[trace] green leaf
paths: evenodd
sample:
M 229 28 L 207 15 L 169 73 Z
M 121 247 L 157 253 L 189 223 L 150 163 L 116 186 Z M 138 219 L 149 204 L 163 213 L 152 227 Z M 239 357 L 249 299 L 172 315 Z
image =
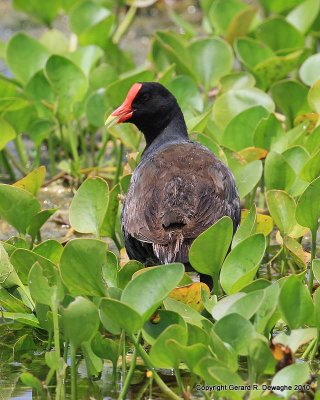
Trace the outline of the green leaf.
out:
M 289 276 L 284 283 L 281 288 L 279 299 L 279 306 L 283 317 L 286 323 L 289 325 L 290 329 L 295 329 L 303 327 L 303 325 L 309 323 L 312 317 L 313 317 L 314 309 L 313 303 L 309 292 L 307 287 L 295 276 Z M 292 306 L 292 301 L 293 297 L 295 300 L 295 307 Z
M 261 5 L 262 3 L 263 7 L 269 11 L 276 13 L 281 13 L 285 11 L 287 11 L 293 8 L 303 2 L 305 0 L 283 0 L 280 2 L 277 0 L 261 0 Z
M 35 328 L 39 328 L 39 322 L 37 318 L 34 314 L 30 313 L 14 313 L 3 311 L 2 314 L 4 319 L 6 319 L 31 327 Z M 26 334 L 19 338 L 14 347 L 14 351 L 18 352 L 23 351 L 35 350 L 36 348 L 35 344 L 31 336 Z
M 229 344 L 239 355 L 247 355 L 249 345 L 256 336 L 254 328 L 250 322 L 239 314 L 229 314 L 217 321 L 214 327 L 214 331 L 224 342 Z
M 62 313 L 62 317 L 64 332 L 67 338 L 74 347 L 77 348 L 82 344 L 91 340 L 95 335 L 98 329 L 99 325 L 99 316 L 98 311 L 95 305 L 89 300 L 83 297 L 78 296 L 67 307 L 63 309 Z M 85 324 L 83 323 L 85 320 Z
M 123 329 L 129 334 L 135 333 L 141 329 L 144 323 L 144 321 L 139 313 L 129 305 L 115 299 L 107 298 L 102 298 L 100 305 L 101 319 L 104 326 L 108 330 L 112 333 L 118 330 L 114 331 L 114 327 Z
M 186 304 L 176 300 L 169 297 L 168 298 L 164 300 L 164 305 L 166 310 L 174 311 L 184 318 L 185 321 L 189 323 L 197 326 L 201 328 L 202 328 L 202 325 L 203 321 L 206 321 L 206 318 L 204 317 L 198 312 Z
M 100 332 L 97 332 L 97 333 L 94 337 L 91 342 L 91 346 L 93 351 L 99 358 L 111 360 L 113 364 L 113 368 L 116 368 L 118 359 L 119 357 L 119 345 L 113 340 L 109 338 L 105 338 Z
M 268 118 L 262 119 L 258 125 L 254 134 L 254 145 L 257 147 L 267 149 L 268 151 L 272 150 L 281 152 L 285 147 L 283 143 L 285 138 L 285 133 L 283 128 L 278 120 L 274 114 L 270 114 Z
M 310 228 L 313 235 L 317 232 L 318 225 L 318 221 L 320 217 L 320 203 L 318 200 L 320 197 L 320 177 L 319 177 L 312 181 L 300 197 L 297 204 L 296 215 L 297 222 L 301 225 Z
M 280 370 L 273 378 L 270 385 L 279 386 L 285 385 L 287 386 L 291 386 L 292 389 L 282 390 L 277 389 L 273 391 L 280 396 L 285 398 L 289 398 L 296 390 L 294 389 L 296 385 L 302 385 L 308 381 L 310 374 L 310 370 L 308 364 L 304 362 L 299 362 L 301 363 L 296 363 L 288 366 Z
M 300 176 L 309 183 L 315 179 L 320 175 L 320 150 L 318 150 L 305 164 L 301 170 Z
M 262 334 L 269 334 L 268 325 L 273 316 L 277 310 L 278 306 L 278 302 L 280 290 L 279 285 L 276 281 L 274 283 L 264 288 L 263 291 L 262 301 L 260 306 L 254 317 L 254 324 L 256 331 Z
M 58 54 L 62 55 L 68 53 L 69 49 L 69 44 L 68 39 L 65 34 L 61 31 L 53 28 L 44 32 L 39 41 L 42 44 L 50 51 L 50 53 Z
M 103 223 L 108 206 L 109 189 L 106 181 L 98 177 L 86 179 L 80 187 L 72 200 L 69 211 L 69 217 L 71 226 L 77 231 L 83 233 L 92 233 L 99 237 L 100 233 L 100 230 Z
M 23 178 L 13 184 L 13 186 L 23 189 L 28 192 L 29 192 L 33 195 L 36 196 L 38 192 L 44 181 L 46 173 L 46 169 L 45 166 L 41 166 L 35 169 Z
M 0 118 L 0 133 L 1 131 L 0 140 L 0 151 L 4 149 L 8 143 L 16 137 L 16 133 L 14 129 L 7 121 L 2 118 Z
M 10 312 L 17 313 L 26 313 L 31 310 L 20 300 L 3 287 L 3 277 L 2 275 L 4 271 L 3 270 L 3 262 L 1 254 L 1 248 L 0 250 L 0 271 L 1 275 L 0 290 L 0 306 L 4 309 Z
M 57 210 L 58 209 L 47 209 L 41 211 L 35 215 L 34 215 L 30 224 L 27 230 L 28 233 L 32 238 L 34 241 L 39 233 L 41 228 L 47 221 Z
M 25 386 L 33 388 L 37 393 L 43 393 L 44 395 L 44 390 L 42 386 L 42 382 L 37 378 L 35 376 L 28 372 L 24 372 L 20 375 L 20 379 L 21 381 Z
M 199 39 L 191 43 L 188 48 L 191 59 L 190 61 L 194 72 L 198 80 L 198 83 L 202 84 L 206 90 L 217 84 L 217 83 L 222 76 L 231 71 L 233 62 L 233 55 L 231 47 L 224 41 L 217 37 L 209 38 Z
M 318 287 L 314 294 L 313 299 L 314 299 L 315 317 L 316 326 L 319 331 L 320 327 L 320 290 Z M 316 336 L 316 331 L 315 334 Z
M 257 219 L 256 208 L 255 204 L 253 204 L 247 215 L 244 220 L 241 221 L 240 225 L 235 234 L 233 238 L 232 244 L 232 248 L 233 248 L 243 240 L 250 236 L 251 235 L 255 232 L 256 221 Z
M 273 151 L 268 154 L 265 163 L 265 169 L 264 173 L 265 175 L 265 182 L 267 190 L 274 189 L 283 190 L 288 191 L 294 183 L 296 175 L 294 171 L 290 165 L 286 160 L 283 155 Z M 281 171 L 281 174 L 278 172 Z
M 265 236 L 262 234 L 255 234 L 242 241 L 234 248 L 232 250 L 224 261 L 221 271 L 220 280 L 222 287 L 227 294 L 232 294 L 237 292 L 253 280 L 263 256 L 266 245 Z M 251 257 L 247 257 L 249 253 Z
M 213 108 L 213 112 L 215 120 L 219 128 L 224 129 L 231 120 L 233 118 L 238 114 L 243 111 L 249 108 L 260 105 L 270 112 L 273 112 L 275 108 L 274 104 L 272 100 L 267 94 L 256 88 L 246 88 L 242 89 L 235 89 L 229 90 L 225 93 L 218 97 L 214 103 Z
M 86 114 L 88 121 L 92 126 L 97 127 L 103 127 L 105 122 L 105 114 L 111 112 L 111 106 L 107 98 L 105 89 L 99 89 L 92 93 L 88 98 L 86 102 Z
M 312 262 L 312 269 L 315 277 L 320 284 L 320 259 L 314 259 Z
M 213 309 L 212 315 L 215 320 L 218 320 L 229 314 L 235 313 L 240 315 L 249 320 L 253 316 L 260 306 L 263 300 L 263 293 L 261 290 L 258 290 L 247 293 L 240 292 L 223 298 L 217 302 Z
M 48 26 L 50 26 L 53 21 L 56 17 L 58 13 L 60 6 L 60 1 L 54 0 L 48 0 L 44 3 L 38 0 L 31 0 L 27 2 L 23 0 L 13 0 L 13 4 L 16 9 L 20 11 L 24 12 L 34 17 L 35 17 Z
M 143 334 L 144 340 L 146 340 L 148 344 L 153 345 L 156 340 L 163 331 L 170 326 L 174 325 L 178 325 L 182 326 L 186 330 L 187 325 L 182 317 L 178 313 L 168 310 L 158 309 L 156 317 L 154 321 L 151 317 L 144 325 L 143 328 Z M 195 327 L 193 324 L 192 327 Z M 197 327 L 196 327 L 196 328 L 201 329 Z
M 10 185 L 0 184 L 0 216 L 21 233 L 24 234 L 26 233 L 27 229 L 31 222 L 34 215 L 40 211 L 40 205 L 37 199 L 33 195 L 28 192 L 24 190 Z
M 289 148 L 282 153 L 284 158 L 295 172 L 296 176 L 294 181 L 289 191 L 293 196 L 297 196 L 301 194 L 307 187 L 308 183 L 300 178 L 300 173 L 302 169 L 305 164 L 310 158 L 309 154 L 304 147 L 296 145 Z
M 93 352 L 90 341 L 86 341 L 88 342 L 83 342 L 81 345 L 81 350 L 84 356 L 86 367 L 87 372 L 90 377 L 98 377 L 102 370 L 103 366 L 103 361 Z
M 236 15 L 240 13 L 248 7 L 239 0 L 228 0 L 228 4 L 222 0 L 216 0 L 210 10 L 208 14 L 209 20 L 214 29 L 220 33 L 227 34 L 228 30 Z
M 66 58 L 58 55 L 52 55 L 48 60 L 45 66 L 45 72 L 48 79 L 59 99 L 59 105 L 64 114 L 68 114 L 69 111 L 73 103 L 82 100 L 87 90 L 87 79 L 79 67 Z
M 234 176 L 237 188 L 238 188 L 239 197 L 242 198 L 246 196 L 247 194 L 251 192 L 258 183 L 262 175 L 263 168 L 261 160 L 255 160 L 241 167 L 234 171 Z
M 320 7 L 320 0 L 305 0 L 287 15 L 286 20 L 292 24 L 296 28 L 301 32 L 305 34 L 310 28 L 317 17 L 319 13 Z
M 261 62 L 254 67 L 253 71 L 252 71 L 257 78 L 258 85 L 262 88 L 268 88 L 275 82 L 279 80 L 287 77 L 288 73 L 298 67 L 307 54 L 308 55 L 307 51 L 303 50 L 297 50 L 287 55 L 279 56 L 274 56 Z
M 22 32 L 19 32 L 10 39 L 7 45 L 7 54 L 6 56 L 8 65 L 10 69 L 19 80 L 25 83 L 37 72 L 43 68 L 49 56 L 48 50 L 36 40 Z
M 84 1 L 77 5 L 73 8 L 70 14 L 70 20 L 71 30 L 78 35 L 83 32 L 91 26 L 95 25 L 100 22 L 104 19 L 111 14 L 109 10 L 100 6 L 96 3 L 92 1 Z
M 105 285 L 102 278 L 102 269 L 106 262 L 106 243 L 93 239 L 76 239 L 67 243 L 61 256 L 60 267 L 61 276 L 64 282 L 71 294 L 76 295 L 105 296 Z
M 177 341 L 178 340 L 170 339 L 166 341 L 167 348 L 167 352 L 173 353 L 176 360 L 182 360 L 188 367 L 192 371 L 194 367 L 198 364 L 199 360 L 203 359 L 204 357 L 208 355 L 208 350 L 207 346 L 200 342 L 194 343 L 196 344 L 186 346 Z
M 142 316 L 144 321 L 148 319 L 161 303 L 178 284 L 182 278 L 184 273 L 184 268 L 182 264 L 177 263 L 173 264 L 168 264 L 153 268 L 138 276 L 127 284 L 121 296 L 121 301 L 129 305 Z
M 87 76 L 89 76 L 91 70 L 97 63 L 101 58 L 103 55 L 103 51 L 98 47 L 93 45 L 89 45 L 89 46 L 82 47 L 73 52 L 68 55 L 71 61 L 75 63 L 76 65 L 82 69 L 83 73 Z
M 219 84 L 220 88 L 220 92 L 221 94 L 231 89 L 236 89 L 251 88 L 255 86 L 255 78 L 249 72 L 245 71 L 234 71 L 229 74 L 226 75 L 221 78 Z
M 119 200 L 118 195 L 119 197 L 120 191 L 120 184 L 116 184 L 112 189 L 109 194 L 108 206 L 102 224 L 100 228 L 100 235 L 105 236 L 113 238 L 115 234 L 115 227 L 118 216 Z
M 223 261 L 229 249 L 233 234 L 233 224 L 231 218 L 227 216 L 224 216 L 196 238 L 191 245 L 189 253 L 189 260 L 194 269 L 198 272 L 212 276 L 215 274 L 219 274 Z M 216 243 L 213 248 L 212 243 Z
M 10 260 L 18 274 L 22 282 L 25 284 L 28 282 L 28 276 L 31 269 L 34 263 L 38 262 L 45 270 L 50 270 L 56 267 L 51 261 L 32 251 L 25 248 L 17 248 L 13 253 L 10 258 Z
M 301 66 L 299 73 L 301 79 L 306 85 L 310 86 L 315 82 L 320 79 L 320 54 L 314 54 L 305 60 L 303 64 Z
M 307 99 L 308 90 L 306 86 L 297 81 L 293 80 L 285 80 L 276 83 L 272 86 L 271 91 L 272 97 L 275 101 L 277 105 L 280 109 L 285 115 L 288 120 L 289 127 L 293 126 L 294 119 L 300 114 L 310 112 L 310 108 L 308 104 Z
M 49 239 L 42 242 L 33 249 L 33 252 L 40 255 L 45 258 L 49 260 L 53 263 L 57 265 L 58 265 L 63 251 L 63 247 L 61 243 L 57 241 L 52 239 Z
M 235 43 L 235 51 L 239 59 L 247 68 L 252 69 L 257 65 L 263 61 L 274 56 L 274 52 L 264 43 L 254 39 L 247 37 L 239 38 Z
M 53 119 L 53 113 L 54 105 L 56 98 L 52 88 L 49 83 L 43 72 L 44 71 L 39 71 L 30 79 L 25 88 L 26 93 L 33 99 L 40 118 L 43 118 L 49 120 Z M 52 107 L 50 109 L 46 106 Z M 45 104 L 48 106 L 43 105 Z M 37 121 L 33 122 L 36 123 Z
M 166 86 L 168 90 L 170 90 L 177 100 L 179 105 L 184 113 L 189 112 L 191 108 L 200 111 L 198 112 L 203 112 L 203 102 L 202 97 L 194 81 L 188 76 L 182 76 L 184 75 L 173 78 Z
M 6 288 L 11 288 L 17 286 L 22 286 L 21 280 L 19 278 L 9 259 L 8 255 L 4 248 L 2 244 L 0 242 L 0 283 L 1 287 Z
M 308 94 L 308 102 L 311 109 L 319 114 L 320 112 L 320 80 L 318 80 L 314 82 L 311 87 Z
M 139 262 L 135 260 L 130 260 L 119 270 L 118 277 L 118 283 L 117 287 L 124 289 L 127 285 L 132 279 L 133 276 L 136 272 L 141 270 L 145 268 L 144 265 Z
M 290 234 L 290 233 L 296 224 L 295 216 L 296 206 L 295 200 L 287 193 L 285 191 L 277 190 L 271 190 L 267 192 L 266 197 L 268 208 L 273 219 L 280 231 L 283 236 Z
M 179 354 L 168 350 L 167 344 L 168 340 L 174 340 L 183 345 L 186 345 L 188 337 L 186 328 L 180 325 L 173 324 L 166 328 L 159 336 L 153 344 L 149 353 L 151 361 L 157 368 L 174 368 L 179 365 L 180 359 L 178 358 Z
M 42 304 L 48 305 L 52 308 L 58 307 L 59 302 L 64 298 L 64 291 L 60 277 L 57 269 L 53 267 L 49 268 L 48 267 L 44 268 L 37 262 L 36 262 L 31 269 L 29 274 L 28 283 L 31 294 L 34 300 Z
M 263 339 L 257 338 L 252 340 L 252 341 L 249 345 L 248 364 L 251 375 L 254 382 L 256 382 L 260 376 L 265 372 L 274 374 L 275 367 L 276 361 L 267 343 Z
M 233 348 L 230 347 L 223 339 L 219 337 L 215 331 L 209 327 L 210 335 L 210 345 L 213 350 L 214 348 L 214 354 L 217 359 L 222 362 L 226 364 L 230 371 L 235 372 L 238 370 L 238 358 L 236 353 Z
M 227 126 L 225 130 L 221 139 L 221 144 L 226 146 L 233 150 L 240 150 L 254 145 L 253 139 L 255 131 L 259 123 L 263 118 L 268 116 L 268 111 L 264 108 L 260 106 L 256 106 L 241 112 L 232 119 Z
M 282 17 L 278 16 L 266 20 L 257 28 L 256 33 L 257 37 L 275 51 L 293 49 L 298 49 L 304 47 L 304 38 L 302 34 L 293 26 L 289 23 Z
M 282 332 L 277 335 L 273 338 L 274 343 L 281 343 L 282 345 L 290 347 L 292 353 L 296 353 L 299 348 L 305 344 L 309 342 L 317 336 L 317 328 L 306 328 L 304 329 L 297 329 L 291 330 L 289 334 L 286 332 Z

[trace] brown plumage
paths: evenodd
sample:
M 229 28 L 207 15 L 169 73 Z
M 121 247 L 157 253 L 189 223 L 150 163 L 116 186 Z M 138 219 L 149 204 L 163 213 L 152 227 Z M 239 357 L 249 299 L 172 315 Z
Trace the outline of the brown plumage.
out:
M 143 83 L 132 86 L 124 103 L 111 116 L 119 122 L 132 122 L 144 133 L 147 145 L 139 163 L 133 174 L 131 182 L 124 204 L 121 221 L 128 258 L 139 260 L 146 265 L 154 265 L 179 261 L 189 267 L 188 254 L 192 241 L 221 217 L 227 215 L 232 218 L 235 230 L 238 225 L 240 217 L 240 204 L 233 176 L 229 169 L 207 148 L 198 143 L 189 140 L 182 113 L 173 95 L 158 83 Z

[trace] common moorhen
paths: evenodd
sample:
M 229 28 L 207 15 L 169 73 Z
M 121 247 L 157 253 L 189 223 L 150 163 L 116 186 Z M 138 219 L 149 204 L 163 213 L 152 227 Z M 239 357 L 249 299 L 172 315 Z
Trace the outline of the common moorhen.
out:
M 148 266 L 174 262 L 183 262 L 189 270 L 188 253 L 192 241 L 221 217 L 225 215 L 232 217 L 235 232 L 240 220 L 240 203 L 233 175 L 227 166 L 220 161 L 208 148 L 196 142 L 189 140 L 185 121 L 181 110 L 174 96 L 161 84 L 153 82 L 134 83 L 129 91 L 123 104 L 113 112 L 105 123 L 110 126 L 116 123 L 127 122 L 133 123 L 144 134 L 146 145 L 138 165 L 133 174 L 128 192 L 125 199 L 121 217 L 121 222 L 127 253 L 130 259 L 136 259 Z M 211 288 L 212 283 L 208 276 L 200 276 L 200 280 L 208 283 Z

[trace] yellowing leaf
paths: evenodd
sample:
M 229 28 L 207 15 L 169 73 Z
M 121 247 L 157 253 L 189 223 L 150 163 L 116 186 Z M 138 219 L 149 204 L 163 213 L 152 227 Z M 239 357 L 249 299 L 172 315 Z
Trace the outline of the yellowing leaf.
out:
M 203 311 L 204 307 L 203 303 L 201 299 L 201 288 L 203 288 L 209 295 L 210 293 L 209 287 L 204 283 L 200 282 L 196 282 L 185 286 L 176 288 L 171 291 L 169 297 L 186 304 L 192 308 L 199 312 Z
M 272 217 L 268 215 L 260 214 L 262 213 L 257 213 L 256 224 L 255 233 L 262 233 L 266 236 L 270 234 L 272 232 L 274 225 Z M 245 209 L 244 208 L 241 212 L 241 221 L 245 219 L 249 212 L 249 210 Z
M 240 150 L 239 153 L 245 160 L 249 163 L 256 160 L 263 159 L 267 156 L 268 152 L 267 150 L 261 148 L 253 147 L 247 147 L 247 148 Z
M 20 180 L 14 183 L 13 186 L 23 189 L 27 191 L 35 196 L 38 192 L 44 181 L 46 173 L 46 169 L 45 166 L 40 166 L 40 167 L 34 170 Z

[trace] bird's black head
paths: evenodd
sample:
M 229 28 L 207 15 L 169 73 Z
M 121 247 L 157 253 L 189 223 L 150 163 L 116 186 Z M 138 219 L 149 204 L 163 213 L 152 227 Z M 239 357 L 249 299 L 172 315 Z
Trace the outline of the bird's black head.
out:
M 167 126 L 175 120 L 177 125 L 176 129 L 184 130 L 184 134 L 186 135 L 185 125 L 182 113 L 175 97 L 163 86 L 159 83 L 155 82 L 143 82 L 136 83 L 131 87 L 123 104 L 113 112 L 109 118 L 112 120 L 116 119 L 116 123 L 127 122 L 135 124 L 144 135 L 146 140 L 148 146 L 158 135 L 162 133 Z

